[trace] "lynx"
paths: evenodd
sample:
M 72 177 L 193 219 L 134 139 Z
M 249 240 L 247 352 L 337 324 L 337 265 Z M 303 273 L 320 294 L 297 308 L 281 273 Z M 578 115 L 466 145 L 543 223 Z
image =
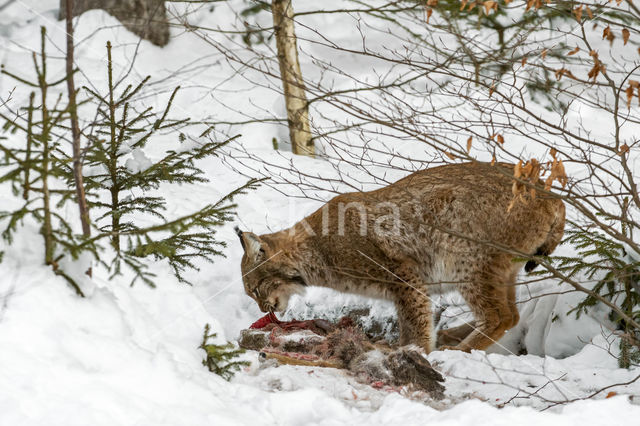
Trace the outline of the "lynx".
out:
M 241 264 L 245 291 L 264 312 L 285 311 L 291 294 L 302 294 L 307 286 L 319 286 L 393 301 L 397 309 L 401 344 L 416 344 L 428 352 L 436 349 L 430 295 L 449 290 L 459 290 L 474 315 L 475 323 L 443 331 L 438 338 L 443 348 L 463 350 L 485 349 L 500 338 L 519 321 L 515 287 L 516 276 L 527 256 L 551 254 L 562 238 L 565 219 L 564 203 L 556 196 L 543 190 L 512 203 L 513 165 L 474 162 L 436 167 L 416 172 L 390 185 L 374 191 L 347 193 L 336 196 L 321 208 L 290 228 L 276 233 L 260 235 L 237 230 L 245 251 Z M 537 264 L 530 259 L 524 269 L 529 272 Z

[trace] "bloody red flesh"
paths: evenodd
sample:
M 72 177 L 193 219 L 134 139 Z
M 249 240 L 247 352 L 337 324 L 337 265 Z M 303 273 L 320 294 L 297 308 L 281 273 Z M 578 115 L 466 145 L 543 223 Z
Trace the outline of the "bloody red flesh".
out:
M 325 335 L 334 329 L 334 325 L 327 321 L 322 319 L 304 320 L 280 321 L 273 313 L 269 313 L 264 316 L 252 324 L 249 328 L 252 329 L 262 329 L 272 325 L 274 325 L 268 329 L 271 330 L 276 326 L 280 329 L 289 331 L 294 330 L 309 330 L 317 334 Z M 348 326 L 352 325 L 348 318 L 344 317 L 339 326 Z
M 251 323 L 250 329 L 260 329 L 265 327 L 270 324 L 279 324 L 282 322 L 271 312 L 270 312 L 252 324 Z

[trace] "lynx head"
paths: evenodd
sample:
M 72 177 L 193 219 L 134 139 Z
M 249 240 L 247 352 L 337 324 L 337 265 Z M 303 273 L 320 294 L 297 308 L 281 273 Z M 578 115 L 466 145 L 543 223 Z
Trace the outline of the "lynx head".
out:
M 271 312 L 275 311 L 282 312 L 286 309 L 291 295 L 303 293 L 306 286 L 305 282 L 291 260 L 281 248 L 279 248 L 276 240 L 267 236 L 258 236 L 250 232 L 243 232 L 236 227 L 236 232 L 239 237 L 244 250 L 241 265 L 244 287 L 246 294 L 255 300 L 262 312 Z

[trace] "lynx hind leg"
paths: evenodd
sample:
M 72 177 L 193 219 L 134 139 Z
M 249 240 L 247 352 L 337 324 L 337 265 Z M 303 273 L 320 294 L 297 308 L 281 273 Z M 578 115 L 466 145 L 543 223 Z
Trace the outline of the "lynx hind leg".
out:
M 426 286 L 422 285 L 422 281 L 410 273 L 404 271 L 401 276 L 403 281 L 395 291 L 395 303 L 397 310 L 400 333 L 400 345 L 416 344 L 428 353 L 435 349 L 436 336 L 434 335 L 433 318 L 431 307 L 431 301 L 426 291 Z
M 475 330 L 476 326 L 476 321 L 470 321 L 470 322 L 451 328 L 439 330 L 437 334 L 437 347 L 445 346 L 448 347 L 453 347 L 457 345 L 461 342 Z M 519 313 L 516 304 L 516 290 L 515 285 L 509 285 L 507 288 L 507 296 L 508 304 L 510 308 L 511 318 L 512 323 L 511 328 L 515 326 L 519 321 Z M 515 282 L 515 277 L 512 281 Z
M 446 329 L 440 329 L 437 334 L 437 346 L 454 346 L 458 344 L 464 340 L 475 328 L 475 321 L 471 321 L 471 322 L 463 324 L 462 325 Z
M 519 313 L 516 302 L 516 282 L 517 270 L 512 275 L 511 279 L 507 285 L 507 299 L 511 314 L 511 325 L 508 329 L 515 327 L 518 323 L 520 318 Z
M 485 269 L 485 271 L 476 275 L 468 287 L 463 291 L 463 295 L 475 317 L 475 328 L 454 348 L 465 351 L 476 349 L 483 350 L 495 343 L 511 328 L 517 324 L 519 317 L 515 300 L 515 278 L 516 274 L 509 263 L 511 259 L 502 260 L 494 263 L 494 267 Z

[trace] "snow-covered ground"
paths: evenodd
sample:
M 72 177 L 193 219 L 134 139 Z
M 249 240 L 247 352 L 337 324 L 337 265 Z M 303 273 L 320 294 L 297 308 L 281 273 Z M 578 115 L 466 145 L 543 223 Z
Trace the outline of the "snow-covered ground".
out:
M 434 402 L 414 393 L 372 389 L 333 369 L 260 365 L 254 352 L 245 355 L 253 364 L 228 382 L 209 372 L 201 363 L 204 353 L 198 349 L 205 323 L 210 323 L 221 342 L 236 339 L 239 332 L 261 315 L 255 303 L 244 294 L 239 265 L 242 249 L 230 224 L 220 231 L 220 238 L 229 244 L 226 256 L 190 275 L 193 287 L 179 284 L 165 264 L 154 265 L 158 277 L 155 290 L 139 284 L 131 288 L 125 276 L 111 279 L 98 267 L 90 281 L 76 265 L 62 265 L 81 280 L 87 299 L 79 299 L 62 279 L 41 264 L 42 249 L 37 227 L 27 221 L 12 246 L 0 245 L 5 254 L 0 267 L 0 425 L 106 425 L 365 424 L 560 424 L 579 425 L 634 424 L 640 416 L 640 382 L 608 389 L 588 400 L 581 400 L 605 386 L 632 381 L 640 371 L 619 369 L 607 349 L 616 350 L 617 344 L 600 325 L 607 312 L 597 310 L 579 320 L 565 314 L 581 297 L 576 293 L 565 294 L 551 281 L 522 292 L 521 321 L 489 354 L 435 351 L 428 358 L 446 378 L 446 399 Z M 228 92 L 230 70 L 224 59 L 193 33 L 182 33 L 163 49 L 142 42 L 130 79 L 152 75 L 159 83 L 153 90 L 165 91 L 180 83 L 183 89 L 175 103 L 175 116 L 222 117 L 232 114 L 213 100 L 212 87 L 224 89 L 214 97 L 225 101 L 232 110 L 245 110 L 259 104 L 282 108 L 276 93 L 236 81 L 238 93 Z M 64 26 L 55 20 L 58 1 L 18 1 L 0 12 L 0 62 L 11 70 L 28 70 L 39 39 L 39 25 L 46 25 L 52 46 L 64 47 Z M 91 11 L 78 20 L 77 64 L 96 87 L 105 87 L 105 42 L 112 40 L 118 73 L 129 68 L 137 39 L 117 25 L 117 21 L 100 11 Z M 289 197 L 267 186 L 238 199 L 238 225 L 258 233 L 287 227 L 319 206 L 319 202 Z M 191 187 L 169 186 L 162 189 L 170 203 L 169 215 L 179 215 L 220 197 L 247 180 L 219 160 L 202 165 L 212 183 Z M 305 297 L 295 298 L 287 317 L 298 318 L 320 315 L 335 319 L 349 306 L 368 306 L 375 318 L 394 316 L 391 304 L 312 288 Z M 242 127 L 239 144 L 259 157 L 276 162 L 291 159 L 300 168 L 308 167 L 320 176 L 334 172 L 332 165 L 320 160 L 299 158 L 271 149 L 271 137 L 283 138 L 282 127 L 260 122 Z M 222 6 L 215 13 L 199 14 L 200 24 L 212 24 L 227 17 Z M 144 155 L 153 158 L 174 139 L 158 140 Z M 0 97 L 5 98 L 15 83 L 0 75 Z M 10 188 L 0 187 L 3 209 L 11 205 Z M 19 103 L 27 94 L 16 89 L 11 102 Z M 531 298 L 553 287 L 558 294 Z M 166 99 L 161 96 L 146 99 L 152 105 Z M 132 153 L 132 161 L 145 160 L 141 153 Z M 442 301 L 450 305 L 457 297 L 448 295 Z M 49 51 L 58 58 L 63 51 L 50 47 Z M 72 219 L 77 212 L 70 208 L 66 215 Z M 52 64 L 52 74 L 63 68 Z

